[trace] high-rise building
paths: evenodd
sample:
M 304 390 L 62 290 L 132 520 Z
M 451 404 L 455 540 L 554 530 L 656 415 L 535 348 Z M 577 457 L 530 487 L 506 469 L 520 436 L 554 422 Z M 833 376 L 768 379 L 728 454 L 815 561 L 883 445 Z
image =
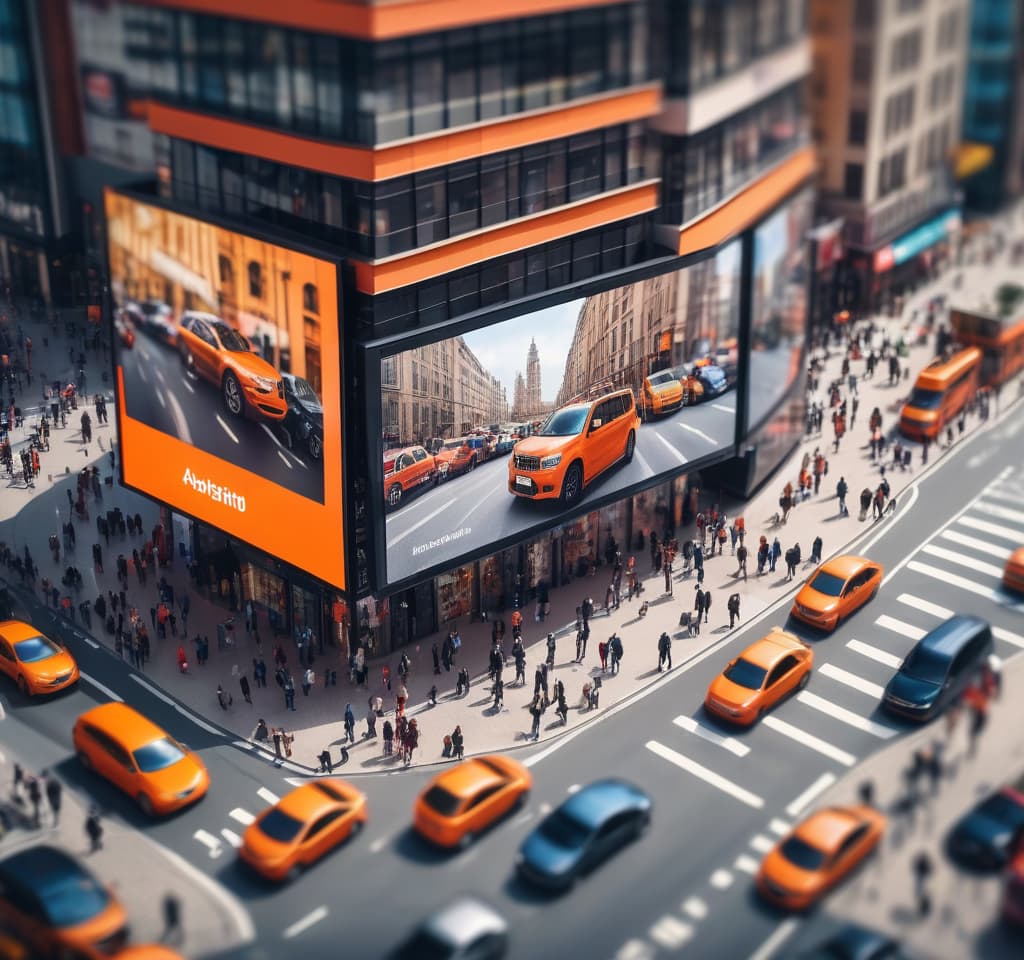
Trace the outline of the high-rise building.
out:
M 538 349 L 535 342 L 532 338 L 527 354 L 526 367 L 526 381 L 524 402 L 527 414 L 536 416 L 542 409 L 541 370 Z

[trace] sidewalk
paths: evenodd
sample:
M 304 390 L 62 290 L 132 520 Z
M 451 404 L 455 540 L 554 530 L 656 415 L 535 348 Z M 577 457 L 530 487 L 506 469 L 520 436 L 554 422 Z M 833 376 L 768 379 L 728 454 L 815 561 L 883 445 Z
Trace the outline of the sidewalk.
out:
M 704 588 L 713 594 L 709 624 L 693 639 L 679 629 L 680 613 L 692 609 L 695 577 L 682 574 L 682 559 L 676 560 L 672 598 L 664 593 L 664 577 L 651 574 L 648 553 L 636 556 L 649 613 L 641 620 L 638 599 L 608 614 L 602 607 L 608 574 L 551 591 L 551 612 L 543 624 L 526 615 L 523 632 L 527 648 L 526 687 L 511 687 L 514 665 L 506 666 L 504 706 L 495 712 L 486 676 L 491 632 L 490 622 L 459 624 L 463 644 L 452 671 L 433 675 L 432 644 L 442 645 L 443 633 L 403 649 L 411 661 L 408 714 L 417 717 L 420 733 L 416 764 L 441 761 L 442 737 L 461 724 L 468 755 L 526 743 L 534 672 L 546 654 L 543 640 L 549 630 L 557 634 L 556 667 L 548 682 L 562 679 L 570 709 L 566 728 L 549 708 L 541 723 L 542 740 L 576 726 L 656 679 L 658 637 L 665 630 L 673 637 L 672 661 L 679 664 L 729 632 L 726 602 L 731 592 L 740 594 L 742 619 L 751 618 L 787 591 L 783 563 L 774 575 L 755 576 L 758 535 L 779 536 L 783 551 L 799 542 L 807 573 L 813 537 L 822 535 L 826 559 L 865 528 L 857 519 L 859 491 L 879 484 L 880 464 L 869 459 L 868 418 L 875 405 L 881 409 L 885 434 L 895 437 L 898 409 L 918 372 L 934 355 L 934 335 L 925 346 L 913 346 L 901 364 L 910 367 L 910 379 L 891 388 L 882 369 L 865 382 L 863 360 L 851 363 L 859 382 L 859 415 L 834 454 L 826 389 L 840 375 L 841 355 L 836 351 L 819 377 L 826 415 L 823 434 L 810 436 L 762 490 L 746 505 L 724 501 L 719 506 L 729 517 L 746 516 L 749 581 L 733 578 L 737 563 L 731 554 L 706 559 Z M 268 689 L 257 689 L 252 681 L 252 661 L 258 647 L 244 632 L 244 613 L 235 613 L 236 644 L 218 650 L 217 627 L 230 613 L 222 602 L 193 585 L 179 557 L 141 584 L 130 574 L 126 597 L 147 621 L 157 602 L 157 581 L 165 576 L 178 601 L 187 591 L 191 604 L 187 634 L 210 637 L 209 663 L 199 667 L 179 621 L 177 635 L 159 641 L 151 628 L 152 655 L 142 672 L 195 712 L 219 724 L 241 739 L 250 737 L 259 718 L 294 735 L 293 760 L 311 767 L 326 746 L 337 760 L 346 702 L 351 702 L 357 721 L 356 740 L 346 772 L 387 768 L 398 761 L 382 757 L 381 719 L 376 740 L 362 741 L 369 695 L 380 694 L 393 723 L 399 651 L 368 664 L 368 690 L 354 687 L 336 649 L 315 657 L 316 686 L 304 697 L 300 684 L 303 672 L 292 637 L 272 638 L 261 616 L 262 652 L 268 666 Z M 7 496 L 0 498 L 0 540 L 20 551 L 27 542 L 43 577 L 59 580 L 65 562 L 53 565 L 45 539 L 67 516 L 66 488 L 74 490 L 74 474 L 87 460 L 75 444 L 56 445 L 52 444 L 43 472 L 54 471 L 54 483 L 41 483 L 11 507 Z M 77 564 L 84 578 L 80 600 L 119 590 L 115 558 L 141 546 L 148 534 L 112 539 L 103 549 L 103 572 L 89 561 L 96 523 L 78 522 Z M 769 527 L 784 483 L 797 481 L 803 456 L 820 446 L 830 462 L 820 493 L 795 506 L 785 526 Z M 597 645 L 617 631 L 625 647 L 621 674 L 603 676 L 599 711 L 580 710 L 582 684 L 600 673 Z M 895 343 L 902 335 L 910 343 L 913 311 L 952 287 L 950 274 L 913 294 L 900 317 L 878 321 L 878 343 L 884 329 Z M 129 490 L 102 487 L 103 503 L 90 504 L 90 510 L 116 508 L 142 516 L 143 530 L 150 531 L 159 519 L 156 505 Z M 589 594 L 597 607 L 584 665 L 575 663 L 575 607 Z M 296 685 L 296 711 L 285 710 L 284 695 L 273 681 L 273 647 L 281 642 Z M 907 443 L 913 451 L 911 472 L 887 471 L 894 494 L 921 470 L 920 449 Z M 851 516 L 840 518 L 834 492 L 840 476 L 847 478 Z M 456 672 L 465 666 L 474 680 L 468 695 L 455 698 Z M 985 283 L 986 266 L 964 267 L 964 285 Z M 94 618 L 90 632 L 112 651 L 113 639 Z M 219 683 L 233 696 L 233 706 L 222 711 L 215 695 Z M 249 676 L 253 705 L 245 704 L 238 682 L 241 674 Z M 185 646 L 190 671 L 181 675 L 175 658 L 179 644 Z M 382 667 L 390 664 L 393 691 L 382 689 Z M 437 707 L 427 706 L 428 691 L 435 682 L 439 691 Z M 115 431 L 112 425 L 93 430 L 105 442 Z M 324 687 L 327 670 L 337 671 L 337 686 Z M 936 462 L 944 451 L 933 445 L 928 465 Z M 696 535 L 693 528 L 675 531 L 679 540 Z M 711 507 L 711 494 L 701 494 L 702 510 Z M 1015 391 L 1004 389 L 1004 407 Z M 73 475 L 61 477 L 64 463 Z M 504 648 L 511 648 L 510 625 Z M 109 471 L 101 457 L 101 475 Z

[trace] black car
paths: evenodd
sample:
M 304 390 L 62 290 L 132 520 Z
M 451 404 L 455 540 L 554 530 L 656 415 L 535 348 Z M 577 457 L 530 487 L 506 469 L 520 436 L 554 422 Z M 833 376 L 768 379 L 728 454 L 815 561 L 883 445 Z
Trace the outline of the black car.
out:
M 288 409 L 282 425 L 292 449 L 303 448 L 312 460 L 318 461 L 322 458 L 323 436 L 323 409 L 319 398 L 310 383 L 305 379 L 286 373 L 282 373 L 285 397 L 288 405 Z
M 983 871 L 996 871 L 1004 867 L 1016 850 L 1024 829 L 1024 794 L 1020 790 L 1024 783 L 1018 783 L 1016 789 L 1008 787 L 989 796 L 958 821 L 947 836 L 946 846 L 950 857 L 962 866 Z
M 800 955 L 799 960 L 900 960 L 903 956 L 898 942 L 881 933 L 857 926 L 851 925 L 844 928 L 809 952 Z

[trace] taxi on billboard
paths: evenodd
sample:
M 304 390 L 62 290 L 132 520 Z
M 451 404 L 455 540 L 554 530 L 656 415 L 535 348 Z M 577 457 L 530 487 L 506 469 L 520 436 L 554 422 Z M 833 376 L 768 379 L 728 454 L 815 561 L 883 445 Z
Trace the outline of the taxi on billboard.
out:
M 75 723 L 72 734 L 75 751 L 81 763 L 133 798 L 144 813 L 150 816 L 168 814 L 197 801 L 207 793 L 209 782 L 208 770 L 198 756 L 132 708 L 117 701 L 102 704 L 83 713 Z
M 57 692 L 77 682 L 79 678 L 79 669 L 75 660 L 67 650 L 43 635 L 30 624 L 15 620 L 0 621 L 0 673 L 4 673 L 14 681 L 23 695 L 32 696 Z
M 691 405 L 720 396 L 728 390 L 730 385 L 724 370 L 706 358 L 693 363 L 683 364 L 675 370 L 682 385 L 684 405 Z
M 419 445 L 384 450 L 383 457 L 385 504 L 390 509 L 396 509 L 407 497 L 423 486 L 434 486 L 439 480 L 435 458 Z
M 662 415 L 676 410 L 683 405 L 684 398 L 683 385 L 674 369 L 670 368 L 646 375 L 642 386 L 640 408 L 644 418 Z
M 174 321 L 172 307 L 165 302 L 153 299 L 148 299 L 137 305 L 142 317 L 142 323 L 141 328 L 161 342 L 172 347 L 177 345 L 178 337 L 178 328 Z
M 237 331 L 215 315 L 187 310 L 179 322 L 177 344 L 182 361 L 189 372 L 209 382 L 218 388 L 228 411 L 235 417 L 250 416 L 283 422 L 289 411 L 281 376 L 271 364 L 252 351 L 250 342 Z
M 822 564 L 797 593 L 791 612 L 793 617 L 817 628 L 828 631 L 834 630 L 840 621 L 851 615 L 875 596 L 882 581 L 883 567 L 865 558 L 851 555 L 836 556 Z
M 595 399 L 571 403 L 554 411 L 533 435 L 517 443 L 509 460 L 508 489 L 514 495 L 535 500 L 559 499 L 565 507 L 579 500 L 585 487 L 606 470 L 618 463 L 632 462 L 640 422 L 632 389 L 626 388 L 603 394 Z
M 461 437 L 444 441 L 435 456 L 435 460 L 439 479 L 448 479 L 464 473 L 471 472 L 483 458 L 480 450 L 470 442 L 470 437 Z

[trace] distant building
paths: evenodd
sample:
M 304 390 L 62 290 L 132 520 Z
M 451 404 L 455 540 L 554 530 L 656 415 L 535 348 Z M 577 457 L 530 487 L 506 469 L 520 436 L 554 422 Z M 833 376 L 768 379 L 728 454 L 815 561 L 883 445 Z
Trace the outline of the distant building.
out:
M 513 400 L 513 418 L 518 419 L 525 415 L 525 401 L 526 389 L 525 380 L 521 372 L 517 372 L 515 378 Z
M 531 338 L 531 343 L 527 353 L 525 394 L 524 401 L 526 409 L 524 413 L 533 414 L 541 411 L 542 407 L 541 372 L 539 354 L 535 341 Z

